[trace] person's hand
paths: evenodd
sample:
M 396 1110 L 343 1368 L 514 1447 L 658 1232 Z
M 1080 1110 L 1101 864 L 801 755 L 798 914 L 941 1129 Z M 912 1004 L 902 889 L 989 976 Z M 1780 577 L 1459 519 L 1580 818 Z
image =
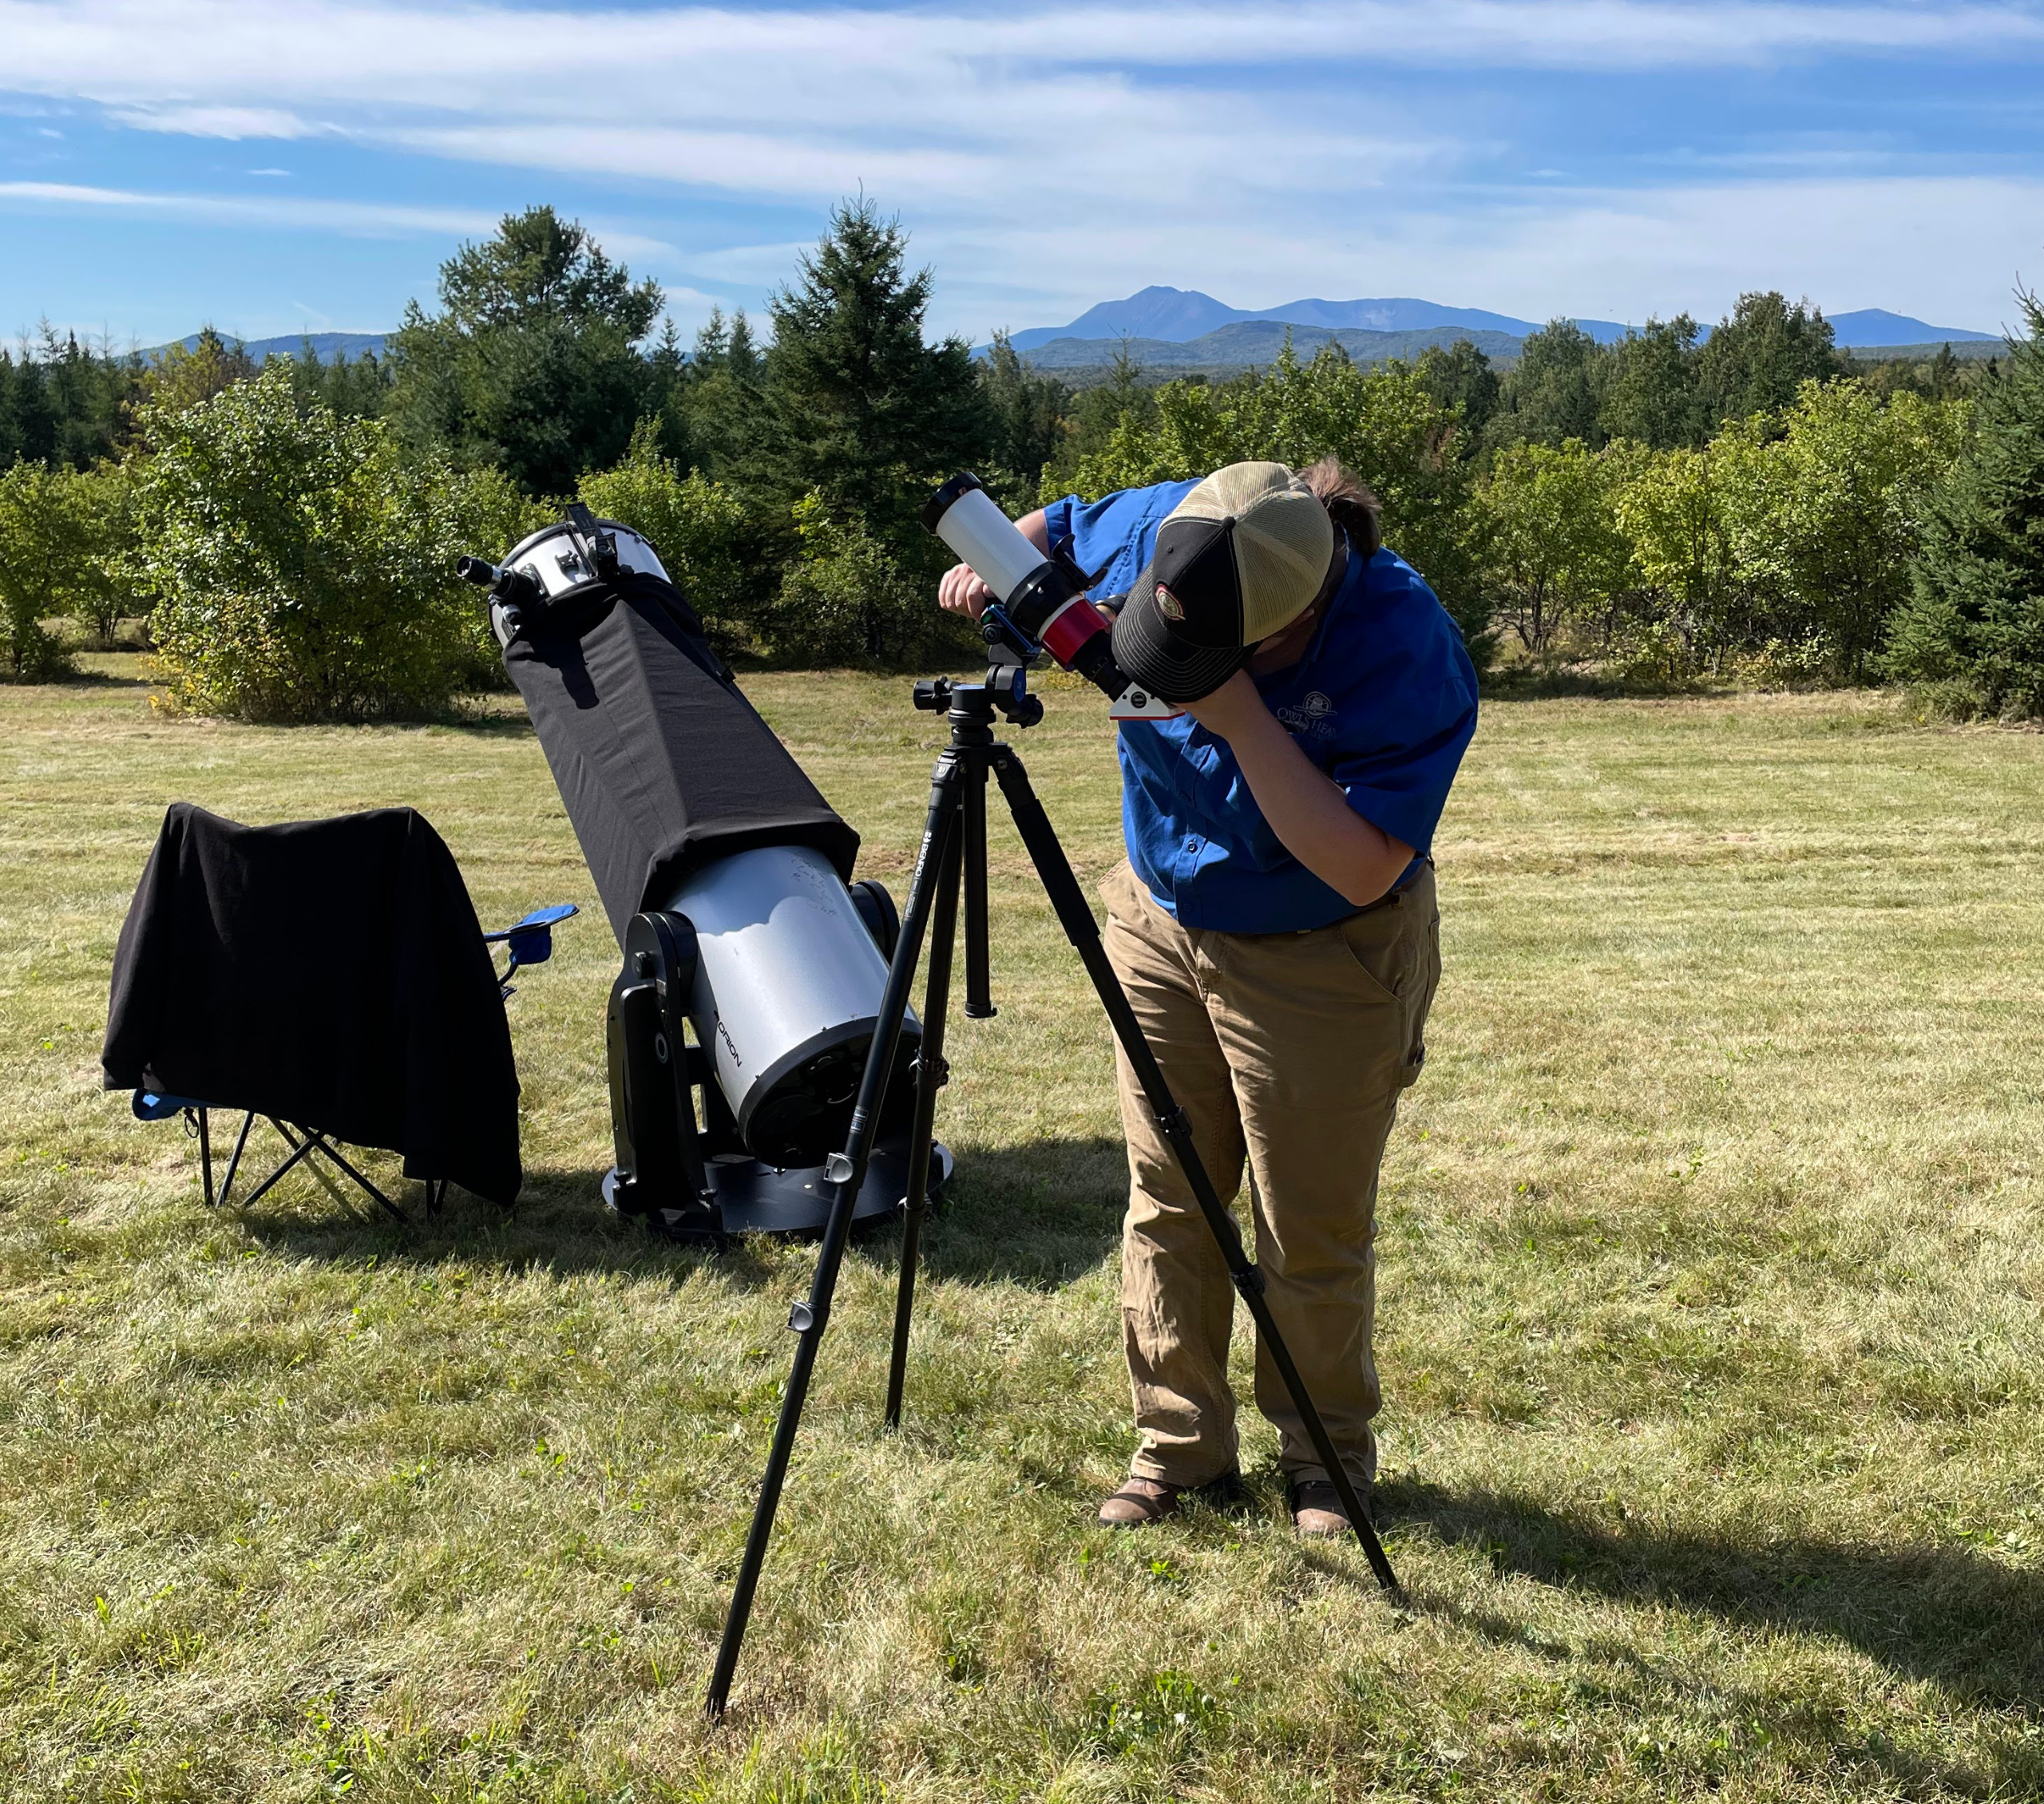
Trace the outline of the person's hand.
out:
M 1272 718 L 1250 675 L 1245 671 L 1238 672 L 1214 693 L 1198 701 L 1178 705 L 1209 732 L 1224 740 L 1233 741 L 1243 730 L 1270 722 Z
M 938 599 L 941 608 L 977 622 L 985 608 L 997 599 L 990 587 L 980 579 L 969 564 L 961 563 L 953 567 L 940 580 Z

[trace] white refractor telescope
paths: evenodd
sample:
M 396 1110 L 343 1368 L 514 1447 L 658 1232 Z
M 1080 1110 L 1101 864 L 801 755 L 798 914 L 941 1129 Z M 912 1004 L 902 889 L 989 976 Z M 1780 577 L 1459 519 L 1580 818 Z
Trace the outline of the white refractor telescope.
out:
M 990 646 L 1028 665 L 1042 651 L 1101 689 L 1110 698 L 1110 717 L 1119 720 L 1171 718 L 1180 711 L 1130 678 L 1113 661 L 1109 625 L 1087 596 L 1091 582 L 1062 548 L 1048 554 L 1037 548 L 1007 516 L 973 473 L 963 471 L 941 487 L 921 511 L 921 522 L 976 574 L 996 597 L 981 617 L 980 631 Z

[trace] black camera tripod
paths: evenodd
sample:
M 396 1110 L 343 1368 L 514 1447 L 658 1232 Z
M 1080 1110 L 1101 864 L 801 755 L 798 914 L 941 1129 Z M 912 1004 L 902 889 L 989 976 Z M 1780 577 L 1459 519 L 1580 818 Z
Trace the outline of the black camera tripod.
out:
M 992 1017 L 987 914 L 986 790 L 989 772 L 996 777 L 1053 908 L 1087 973 L 1222 1252 L 1234 1282 L 1292 1398 L 1379 1584 L 1395 1597 L 1400 1584 L 1271 1315 L 1260 1269 L 1247 1258 L 1234 1220 L 1199 1160 L 1190 1129 L 1106 954 L 1092 911 L 1017 754 L 995 736 L 997 713 L 1020 728 L 1041 720 L 1043 703 L 1026 690 L 1026 666 L 996 664 L 978 685 L 939 679 L 917 683 L 913 705 L 924 711 L 946 710 L 951 738 L 934 766 L 929 810 L 845 1149 L 825 1169 L 836 1189 L 808 1300 L 793 1306 L 789 1324 L 798 1341 L 708 1692 L 706 1708 L 714 1719 L 724 1711 L 861 1189 L 925 933 L 932 936 L 911 1136 L 898 1294 L 885 1411 L 887 1426 L 898 1426 L 937 1094 L 948 1079 L 943 1043 L 961 888 L 965 912 L 967 1015 Z

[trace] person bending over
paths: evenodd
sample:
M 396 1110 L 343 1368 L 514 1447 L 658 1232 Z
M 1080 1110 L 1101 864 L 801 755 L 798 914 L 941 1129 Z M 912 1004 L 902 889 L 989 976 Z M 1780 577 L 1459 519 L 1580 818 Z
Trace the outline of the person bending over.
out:
M 1068 496 L 1017 523 L 1040 550 L 1065 544 L 1114 618 L 1113 651 L 1122 670 L 1185 711 L 1172 721 L 1123 722 L 1119 737 L 1127 860 L 1104 882 L 1106 947 L 1221 1196 L 1234 1195 L 1247 1165 L 1256 1250 L 1270 1307 L 1360 1497 L 1375 1474 L 1374 1209 L 1380 1164 L 1400 1093 L 1420 1074 L 1424 1025 L 1440 973 L 1438 916 L 1429 845 L 1476 718 L 1476 676 L 1457 629 L 1416 571 L 1380 544 L 1375 497 L 1330 458 L 1297 473 L 1275 462 L 1235 463 L 1203 479 L 1124 490 L 1088 504 Z M 1132 1185 L 1123 1238 L 1123 1322 L 1139 1440 L 1127 1482 L 1100 1507 L 1102 1523 L 1135 1528 L 1173 1513 L 1185 1491 L 1238 1483 L 1238 1434 L 1226 1363 L 1235 1294 L 1222 1256 L 1124 1054 L 1117 1054 Z M 1277 1430 L 1294 1523 L 1310 1535 L 1346 1532 L 1338 1497 L 1265 1349 L 1258 1348 L 1254 1400 Z M 994 596 L 964 564 L 941 579 L 941 605 L 975 619 Z

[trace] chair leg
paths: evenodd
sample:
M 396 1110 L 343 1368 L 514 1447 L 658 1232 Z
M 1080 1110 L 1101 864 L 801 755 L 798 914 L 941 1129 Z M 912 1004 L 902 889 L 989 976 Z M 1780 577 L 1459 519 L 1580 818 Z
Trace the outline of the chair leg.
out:
M 216 1206 L 214 1190 L 208 1109 L 202 1106 L 196 1112 L 201 1158 L 204 1201 L 210 1211 Z
M 353 1219 L 360 1221 L 370 1220 L 357 1205 L 357 1200 L 347 1193 L 316 1161 L 308 1160 L 306 1169 L 324 1191 Z M 273 1128 L 291 1148 L 295 1149 L 300 1145 L 299 1133 L 275 1118 L 268 1118 Z
M 352 1179 L 365 1192 L 378 1203 L 398 1221 L 409 1224 L 410 1218 L 374 1184 L 319 1135 L 309 1133 L 307 1146 L 322 1153 Z
M 251 1110 L 244 1117 L 219 1192 L 217 1205 L 224 1209 L 227 1205 L 231 1191 L 255 1117 Z
M 243 1206 L 244 1209 L 252 1208 L 256 1202 L 295 1166 L 305 1158 L 312 1149 L 312 1143 L 309 1141 L 298 1145 L 248 1197 Z

